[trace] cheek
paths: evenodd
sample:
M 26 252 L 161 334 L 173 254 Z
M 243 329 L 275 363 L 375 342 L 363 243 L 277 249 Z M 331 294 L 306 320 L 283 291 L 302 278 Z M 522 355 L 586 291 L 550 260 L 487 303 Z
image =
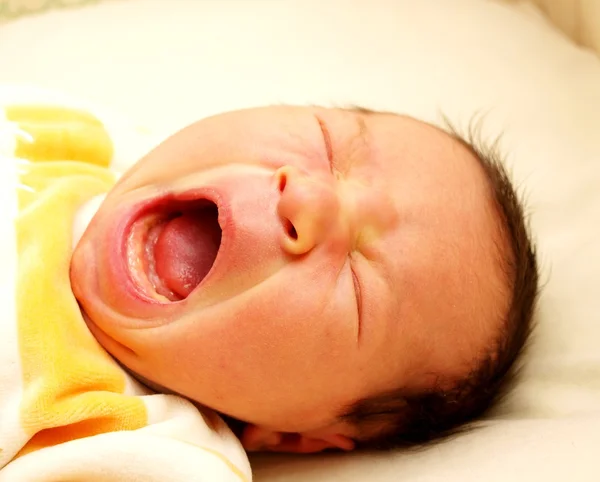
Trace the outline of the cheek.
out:
M 342 342 L 347 336 L 347 327 L 339 323 L 341 310 L 339 306 L 331 306 L 319 290 L 318 282 L 311 287 L 296 285 L 293 293 L 279 286 L 273 286 L 269 293 L 263 296 L 257 294 L 236 307 L 229 306 L 214 314 L 215 320 L 211 327 L 213 334 L 214 350 L 218 351 L 223 363 L 236 358 L 239 369 L 265 373 L 278 371 L 289 372 L 308 368 L 320 361 L 325 354 L 340 351 L 334 347 Z
M 238 397 L 262 404 L 264 396 L 270 399 L 284 397 L 302 390 L 312 391 L 326 390 L 352 357 L 356 345 L 354 320 L 347 294 L 342 296 L 345 287 L 326 288 L 316 279 L 306 284 L 295 283 L 284 287 L 280 279 L 274 279 L 242 298 L 228 301 L 220 305 L 194 313 L 190 312 L 181 320 L 170 324 L 139 345 L 140 356 L 154 359 L 164 380 L 158 380 L 167 386 L 177 377 L 175 390 L 209 404 L 203 387 L 209 386 L 213 397 Z
M 312 265 L 308 270 L 300 265 L 289 267 L 249 292 L 245 298 L 233 305 L 223 306 L 223 316 L 214 328 L 223 348 L 243 361 L 240 365 L 252 366 L 261 371 L 300 371 L 311 369 L 326 362 L 334 364 L 354 338 L 355 330 L 351 292 L 352 280 L 337 280 L 331 270 Z

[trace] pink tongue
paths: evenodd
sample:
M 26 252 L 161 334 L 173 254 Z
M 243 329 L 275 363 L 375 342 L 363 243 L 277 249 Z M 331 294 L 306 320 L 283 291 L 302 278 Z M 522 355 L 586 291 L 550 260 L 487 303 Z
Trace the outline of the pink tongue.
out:
M 221 230 L 218 223 L 217 210 L 213 207 L 186 213 L 167 222 L 159 235 L 154 248 L 154 253 L 156 272 L 170 290 L 183 298 L 187 297 L 190 293 L 206 276 L 214 263 L 221 242 Z

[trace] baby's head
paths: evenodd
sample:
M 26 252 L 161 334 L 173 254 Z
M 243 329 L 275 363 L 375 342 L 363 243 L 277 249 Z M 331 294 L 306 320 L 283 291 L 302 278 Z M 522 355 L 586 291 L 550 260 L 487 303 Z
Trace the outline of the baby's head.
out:
M 518 201 L 501 166 L 454 135 L 408 117 L 356 109 L 273 107 L 228 113 L 203 120 L 172 136 L 134 166 L 108 195 L 73 254 L 71 274 L 73 287 L 93 334 L 108 351 L 132 372 L 158 386 L 244 422 L 241 438 L 246 448 L 304 452 L 368 445 L 385 446 L 426 442 L 479 414 L 501 393 L 511 366 L 527 338 L 537 289 L 537 266 Z

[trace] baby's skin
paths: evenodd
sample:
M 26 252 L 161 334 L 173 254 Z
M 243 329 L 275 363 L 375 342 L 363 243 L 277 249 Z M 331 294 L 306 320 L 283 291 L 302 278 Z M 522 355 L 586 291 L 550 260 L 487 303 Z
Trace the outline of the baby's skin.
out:
M 313 107 L 269 107 L 221 114 L 195 123 L 163 142 L 126 173 L 106 197 L 76 247 L 71 264 L 71 282 L 92 334 L 124 367 L 155 385 L 247 423 L 240 439 L 248 450 L 265 449 L 309 453 L 329 448 L 352 450 L 357 429 L 338 416 L 355 401 L 397 388 L 419 391 L 464 377 L 497 332 L 510 295 L 497 255 L 503 242 L 486 177 L 474 154 L 449 134 L 426 123 L 395 114 Z

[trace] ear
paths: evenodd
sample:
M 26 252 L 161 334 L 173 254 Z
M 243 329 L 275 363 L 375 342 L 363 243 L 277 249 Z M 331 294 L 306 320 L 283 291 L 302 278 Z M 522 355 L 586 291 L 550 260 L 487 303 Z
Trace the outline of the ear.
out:
M 344 435 L 338 433 L 316 432 L 311 434 L 291 433 L 278 432 L 248 424 L 244 428 L 241 438 L 242 444 L 247 451 L 264 451 L 294 453 L 314 453 L 323 451 L 329 449 L 337 449 L 345 451 L 351 451 L 354 447 L 354 441 L 350 438 Z

